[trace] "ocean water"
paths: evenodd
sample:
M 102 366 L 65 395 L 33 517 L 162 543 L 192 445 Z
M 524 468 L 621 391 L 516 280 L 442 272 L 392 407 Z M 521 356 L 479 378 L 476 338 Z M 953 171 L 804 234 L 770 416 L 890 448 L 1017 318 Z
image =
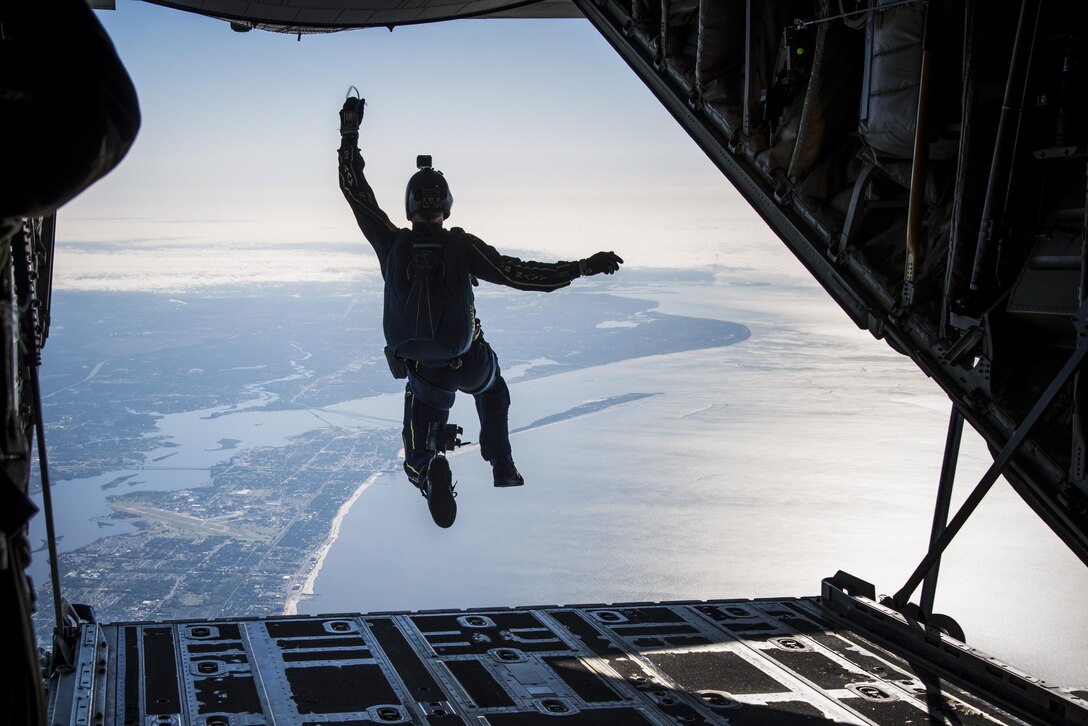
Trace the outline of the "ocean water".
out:
M 926 552 L 950 403 L 909 361 L 850 325 L 841 311 L 815 296 L 809 284 L 733 271 L 719 274 L 711 287 L 684 284 L 628 289 L 628 295 L 658 299 L 661 312 L 704 315 L 745 324 L 752 336 L 734 345 L 624 361 L 543 378 L 512 382 L 512 430 L 591 401 L 632 394 L 650 394 L 610 408 L 514 434 L 515 459 L 528 484 L 522 489 L 493 489 L 489 469 L 472 446 L 451 455 L 460 511 L 454 528 L 442 531 L 431 523 L 423 498 L 398 474 L 381 474 L 354 502 L 324 560 L 310 596 L 297 605 L 305 613 L 671 599 L 818 595 L 820 580 L 841 569 L 874 583 L 879 593 L 894 593 Z M 1055 684 L 1088 684 L 1088 668 L 1082 656 L 1088 633 L 1081 606 L 1088 594 L 1085 568 L 1001 480 L 943 558 L 936 607 L 962 624 L 969 644 Z M 978 436 L 968 429 L 962 446 L 955 507 L 992 461 Z M 452 417 L 475 440 L 476 417 L 470 401 L 459 400 Z M 516 358 L 517 351 L 498 350 L 502 358 Z

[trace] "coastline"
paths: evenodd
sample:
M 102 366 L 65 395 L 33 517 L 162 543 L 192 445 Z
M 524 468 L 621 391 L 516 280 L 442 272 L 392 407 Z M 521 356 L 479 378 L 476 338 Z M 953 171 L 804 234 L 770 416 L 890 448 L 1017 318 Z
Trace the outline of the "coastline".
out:
M 283 615 L 298 615 L 298 604 L 305 598 L 314 594 L 313 589 L 316 580 L 324 564 L 326 556 L 339 536 L 341 525 L 352 506 L 361 495 L 383 472 L 379 471 L 374 473 L 358 486 L 350 498 L 342 504 L 332 522 L 328 536 L 316 554 L 317 560 L 307 576 L 299 591 L 293 592 L 288 598 L 284 606 Z

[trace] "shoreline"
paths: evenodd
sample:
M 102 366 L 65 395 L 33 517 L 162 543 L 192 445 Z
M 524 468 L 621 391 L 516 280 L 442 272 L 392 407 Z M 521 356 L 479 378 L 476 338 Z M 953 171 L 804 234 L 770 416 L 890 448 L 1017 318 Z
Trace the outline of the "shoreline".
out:
M 328 536 L 317 552 L 317 561 L 307 576 L 299 591 L 291 593 L 284 605 L 283 615 L 298 615 L 297 607 L 301 601 L 314 594 L 313 588 L 317 578 L 321 571 L 328 553 L 339 536 L 341 525 L 350 509 L 365 490 L 380 476 L 385 472 L 379 471 L 374 473 L 358 486 L 350 498 L 342 504 L 332 522 Z

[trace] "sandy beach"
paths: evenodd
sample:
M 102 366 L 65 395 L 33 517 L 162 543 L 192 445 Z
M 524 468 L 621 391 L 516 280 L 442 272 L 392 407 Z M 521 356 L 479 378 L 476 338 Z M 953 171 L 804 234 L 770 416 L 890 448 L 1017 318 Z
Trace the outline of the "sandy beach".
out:
M 339 508 L 330 528 L 329 535 L 319 550 L 315 553 L 316 561 L 309 571 L 304 582 L 299 590 L 292 592 L 285 604 L 283 615 L 294 615 L 298 613 L 298 605 L 304 599 L 314 594 L 314 584 L 321 570 L 329 551 L 339 536 L 342 523 L 353 505 L 364 491 L 380 476 L 382 472 L 376 472 L 360 484 L 349 499 Z

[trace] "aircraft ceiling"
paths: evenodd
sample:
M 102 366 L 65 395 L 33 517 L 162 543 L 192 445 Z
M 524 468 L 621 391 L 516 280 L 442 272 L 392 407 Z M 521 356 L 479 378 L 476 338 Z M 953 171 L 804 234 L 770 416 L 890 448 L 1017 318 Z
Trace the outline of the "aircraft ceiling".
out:
M 145 0 L 150 3 L 231 21 L 234 30 L 243 31 L 253 28 L 286 33 L 315 33 L 367 27 L 387 27 L 468 18 L 573 18 L 584 17 L 570 0 L 262 0 Z

